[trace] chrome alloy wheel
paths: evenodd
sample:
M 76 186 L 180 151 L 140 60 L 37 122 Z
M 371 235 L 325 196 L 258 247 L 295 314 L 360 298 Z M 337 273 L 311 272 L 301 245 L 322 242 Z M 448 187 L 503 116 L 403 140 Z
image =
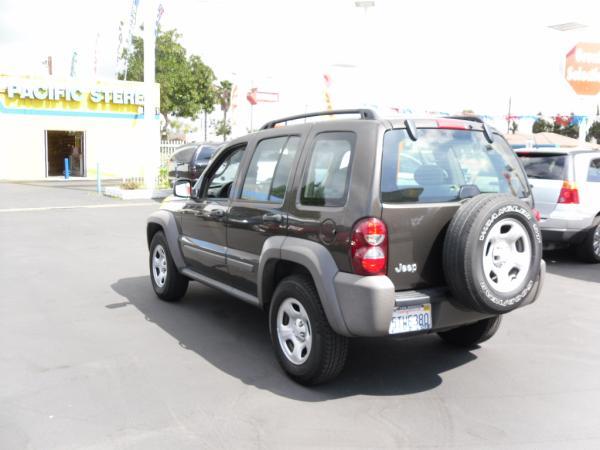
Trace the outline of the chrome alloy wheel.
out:
M 593 241 L 593 250 L 595 255 L 599 257 L 600 257 L 600 225 L 598 225 L 595 230 Z
M 152 256 L 152 273 L 155 284 L 160 288 L 164 287 L 166 281 L 167 273 L 167 258 L 165 250 L 162 245 L 158 244 L 154 248 Z
M 501 293 L 509 293 L 521 285 L 528 273 L 531 265 L 532 249 L 531 239 L 524 226 L 517 219 L 507 218 L 495 224 L 490 231 L 485 241 L 483 249 L 483 269 L 488 285 Z
M 277 314 L 277 336 L 280 347 L 288 360 L 295 365 L 303 364 L 308 358 L 310 354 L 312 343 L 312 333 L 311 326 L 308 315 L 305 309 L 299 301 L 293 298 L 286 298 L 279 307 Z

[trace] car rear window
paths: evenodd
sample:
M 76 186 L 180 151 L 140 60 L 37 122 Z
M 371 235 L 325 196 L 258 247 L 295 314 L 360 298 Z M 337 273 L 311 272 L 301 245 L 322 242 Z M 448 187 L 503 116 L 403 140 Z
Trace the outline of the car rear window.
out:
M 192 157 L 193 154 L 196 148 L 197 147 L 185 147 L 176 151 L 171 158 L 172 161 L 180 161 L 185 162 L 187 163 L 191 161 Z
M 215 147 L 207 146 L 203 146 L 198 153 L 197 152 L 196 159 L 197 161 L 201 160 L 210 159 L 214 153 L 216 149 Z
M 384 141 L 381 187 L 382 201 L 388 203 L 428 203 L 457 201 L 462 186 L 475 185 L 481 193 L 509 193 L 519 197 L 525 197 L 528 192 L 526 180 L 515 154 L 505 141 L 497 136 L 492 144 L 488 143 L 482 132 L 462 130 L 430 129 L 419 129 L 417 141 L 412 141 L 403 128 L 385 132 Z
M 533 179 L 564 180 L 565 178 L 565 171 L 566 155 L 562 154 L 538 155 L 519 153 L 519 157 L 522 162 L 528 177 Z

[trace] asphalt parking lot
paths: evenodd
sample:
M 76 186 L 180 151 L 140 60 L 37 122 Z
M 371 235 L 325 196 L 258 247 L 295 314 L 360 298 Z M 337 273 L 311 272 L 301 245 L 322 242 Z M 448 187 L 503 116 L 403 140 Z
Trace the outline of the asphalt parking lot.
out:
M 405 340 L 358 339 L 351 342 L 349 361 L 339 380 L 310 390 L 293 383 L 280 371 L 271 350 L 265 313 L 194 282 L 182 302 L 170 305 L 155 298 L 147 276 L 147 251 L 144 228 L 146 216 L 159 206 L 155 201 L 128 203 L 96 196 L 91 190 L 0 184 L 0 449 L 138 448 L 508 448 L 600 448 L 600 267 L 579 263 L 566 252 L 547 254 L 548 272 L 544 291 L 537 303 L 508 315 L 495 338 L 472 351 L 448 348 L 435 335 Z

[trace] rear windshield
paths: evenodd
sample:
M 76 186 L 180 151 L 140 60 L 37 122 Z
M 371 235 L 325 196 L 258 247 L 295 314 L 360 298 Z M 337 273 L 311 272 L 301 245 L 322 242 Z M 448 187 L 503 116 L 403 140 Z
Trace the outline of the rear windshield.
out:
M 533 179 L 564 180 L 565 178 L 565 167 L 566 155 L 542 155 L 518 154 L 523 164 L 528 177 Z
M 386 132 L 384 142 L 381 189 L 383 202 L 394 203 L 428 203 L 457 201 L 462 186 L 475 185 L 481 193 L 507 193 L 524 198 L 528 193 L 525 177 L 515 154 L 505 141 L 497 136 L 492 144 L 488 143 L 482 132 L 462 130 L 428 129 L 420 129 L 417 141 L 412 141 L 404 130 L 397 129 Z
M 197 154 L 196 156 L 196 160 L 210 159 L 214 153 L 216 149 L 215 147 L 205 146 L 203 146 Z
M 193 154 L 196 148 L 197 147 L 184 147 L 179 149 L 172 155 L 171 160 L 174 161 L 182 161 L 187 163 L 191 161 L 192 157 Z

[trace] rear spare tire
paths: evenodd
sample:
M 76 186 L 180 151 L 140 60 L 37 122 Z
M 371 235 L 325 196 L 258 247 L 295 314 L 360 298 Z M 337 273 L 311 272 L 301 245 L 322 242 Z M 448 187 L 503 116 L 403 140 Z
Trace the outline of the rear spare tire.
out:
M 450 223 L 444 243 L 443 258 L 443 266 L 446 280 L 456 302 L 463 306 L 483 313 L 498 314 L 510 311 L 518 307 L 528 296 L 536 291 L 540 275 L 540 268 L 542 253 L 542 240 L 540 231 L 531 208 L 524 202 L 510 195 L 483 194 L 465 203 L 457 212 Z

